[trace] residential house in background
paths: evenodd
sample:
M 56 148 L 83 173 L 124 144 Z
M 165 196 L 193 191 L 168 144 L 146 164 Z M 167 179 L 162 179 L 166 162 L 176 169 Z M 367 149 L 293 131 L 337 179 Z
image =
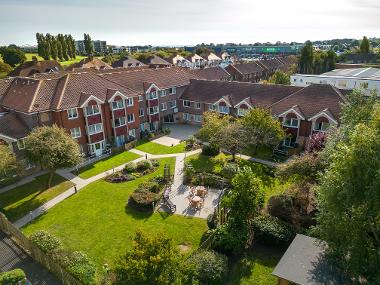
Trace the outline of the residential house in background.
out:
M 147 65 L 152 68 L 158 68 L 171 67 L 172 65 L 172 64 L 160 57 L 156 55 L 153 55 L 146 58 L 141 58 L 140 61 L 146 65 Z
M 265 68 L 261 65 L 260 65 L 255 61 L 249 63 L 239 64 L 229 65 L 225 68 L 228 73 L 232 76 L 232 80 L 236 81 L 245 82 L 258 82 L 263 79 Z
M 209 80 L 214 80 L 231 81 L 232 77 L 224 68 L 217 66 L 218 67 L 213 67 L 201 69 L 190 69 L 189 72 L 201 77 L 201 78 Z
M 211 52 L 209 52 L 207 53 L 199 55 L 205 60 L 205 67 L 214 67 L 219 66 L 222 61 L 222 59 L 213 53 Z
M 130 67 L 135 67 L 146 66 L 145 64 L 139 61 L 131 56 L 125 56 L 120 59 L 112 63 L 112 67 L 114 68 L 125 67 L 123 68 Z
M 188 60 L 184 57 L 178 54 L 176 55 L 174 55 L 166 59 L 166 60 L 174 66 L 189 68 L 190 68 L 191 64 L 189 60 Z
M 224 51 L 219 54 L 219 56 L 221 59 L 222 60 L 220 64 L 221 67 L 224 68 L 231 64 L 234 64 L 236 61 L 235 57 Z
M 99 70 L 106 69 L 112 69 L 112 66 L 96 57 L 87 57 L 89 58 L 85 58 L 78 62 L 73 64 L 66 68 L 67 71 L 77 71 L 89 69 Z
M 37 73 L 43 73 L 58 72 L 63 70 L 62 66 L 60 65 L 58 61 L 54 60 L 49 60 L 39 61 L 38 62 L 37 57 L 33 56 L 31 61 L 27 61 L 19 65 L 13 70 L 8 74 L 12 77 L 17 76 L 31 76 Z
M 194 54 L 185 58 L 190 62 L 190 66 L 188 66 L 192 69 L 196 69 L 203 68 L 206 66 L 206 60 L 202 57 L 196 54 Z

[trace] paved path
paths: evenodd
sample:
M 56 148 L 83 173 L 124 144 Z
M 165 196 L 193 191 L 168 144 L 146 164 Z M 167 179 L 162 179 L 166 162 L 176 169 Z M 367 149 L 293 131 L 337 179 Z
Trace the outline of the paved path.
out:
M 0 272 L 12 270 L 18 268 L 22 269 L 25 273 L 28 279 L 34 285 L 61 285 L 62 283 L 52 274 L 47 270 L 37 263 L 29 256 L 16 244 L 6 235 L 0 230 Z
M 241 154 L 238 154 L 239 157 L 245 160 L 249 160 L 250 161 L 255 162 L 266 165 L 271 167 L 275 167 L 278 166 L 279 163 L 274 162 L 262 159 L 256 158 Z

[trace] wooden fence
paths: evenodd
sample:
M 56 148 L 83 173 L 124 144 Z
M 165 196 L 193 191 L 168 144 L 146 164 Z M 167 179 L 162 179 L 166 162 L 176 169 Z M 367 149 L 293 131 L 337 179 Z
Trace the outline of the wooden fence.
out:
M 81 285 L 83 284 L 69 273 L 50 256 L 44 252 L 38 247 L 34 244 L 18 229 L 7 219 L 3 213 L 0 213 L 0 230 L 1 230 L 11 237 L 13 241 L 17 243 L 22 249 L 36 261 L 55 275 L 59 279 L 61 280 L 64 285 Z

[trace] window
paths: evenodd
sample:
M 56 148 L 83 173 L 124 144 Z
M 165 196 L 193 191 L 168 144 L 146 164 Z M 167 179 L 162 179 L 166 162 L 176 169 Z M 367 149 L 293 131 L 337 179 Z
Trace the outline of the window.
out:
M 165 97 L 166 95 L 166 90 L 160 90 L 160 95 L 161 97 Z
M 145 124 L 143 123 L 141 124 L 140 125 L 140 129 L 141 131 L 145 131 Z
M 25 148 L 25 146 L 24 139 L 21 139 L 17 141 L 17 146 L 19 150 L 21 150 Z
M 283 126 L 290 127 L 296 127 L 297 129 L 299 121 L 297 118 L 285 118 L 284 123 L 283 121 Z
M 78 118 L 78 113 L 76 108 L 71 108 L 73 109 L 68 109 L 67 111 L 68 115 L 68 119 L 70 120 Z
M 284 146 L 289 147 L 295 147 L 296 145 L 295 146 L 296 141 L 296 138 L 292 137 L 288 137 L 284 139 L 283 144 Z
M 314 130 L 317 131 L 325 131 L 329 128 L 330 124 L 326 122 L 320 122 L 316 124 L 315 123 Z
M 196 110 L 197 109 L 201 109 L 201 103 L 200 102 L 196 102 L 195 105 Z
M 150 100 L 157 99 L 158 98 L 157 93 L 158 92 L 154 91 L 147 94 L 147 99 Z
M 183 119 L 186 121 L 190 121 L 191 119 L 191 115 L 187 113 L 183 113 Z
M 127 106 L 133 106 L 134 102 L 133 103 L 133 99 L 134 98 L 131 97 L 127 98 L 126 102 L 127 100 Z
M 143 96 L 139 95 L 138 96 L 138 100 L 139 102 L 143 101 Z
M 202 116 L 200 115 L 194 115 L 194 121 L 197 122 L 201 122 Z
M 99 114 L 99 109 L 98 105 L 89 105 L 91 106 L 87 106 L 86 109 L 86 115 L 89 116 L 97 114 Z
M 118 117 L 120 118 L 115 118 L 114 121 L 114 127 L 118 127 L 123 126 L 126 124 L 125 117 Z
M 102 132 L 102 125 L 103 124 L 100 123 L 96 124 L 88 126 L 88 131 L 89 135 L 92 135 L 93 134 Z
M 176 94 L 176 87 L 171 87 L 173 88 L 169 88 L 169 94 L 172 94 L 170 95 L 175 94 Z
M 169 104 L 169 108 L 174 109 L 172 108 L 176 108 L 176 102 L 174 99 L 173 101 L 169 101 L 168 104 Z
M 144 109 L 140 108 L 139 111 L 139 117 L 143 117 L 144 115 Z
M 227 106 L 219 106 L 219 112 L 221 113 L 228 114 L 229 112 L 229 107 Z
M 165 102 L 166 103 L 161 103 L 161 111 L 163 111 L 167 110 L 167 103 Z
M 118 100 L 113 102 L 112 103 L 112 109 L 115 110 L 124 108 L 124 101 L 122 100 Z
M 190 101 L 186 100 L 183 101 L 183 106 L 186 107 L 190 107 L 191 104 Z
M 158 111 L 158 106 L 152 106 L 154 107 L 149 107 L 148 110 L 148 114 L 150 115 L 157 114 L 159 110 Z
M 81 131 L 79 127 L 74 128 L 70 129 L 71 137 L 75 139 L 76 138 L 82 137 L 81 136 Z
M 135 121 L 135 119 L 134 114 L 127 114 L 127 119 L 128 123 L 131 123 Z
M 136 130 L 135 129 L 131 129 L 128 131 L 128 135 L 134 138 L 136 137 Z
M 216 106 L 213 104 L 209 104 L 209 110 L 214 111 L 216 110 Z
M 368 88 L 368 82 L 362 82 L 361 84 L 360 82 L 360 87 L 366 89 Z

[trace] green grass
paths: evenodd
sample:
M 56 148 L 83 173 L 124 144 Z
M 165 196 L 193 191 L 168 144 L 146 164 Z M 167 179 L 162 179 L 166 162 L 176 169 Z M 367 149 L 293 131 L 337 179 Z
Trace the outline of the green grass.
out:
M 247 258 L 251 264 L 251 272 L 245 272 L 242 269 L 242 265 L 239 260 L 235 260 L 231 267 L 231 271 L 229 280 L 226 285 L 277 285 L 277 278 L 271 274 L 279 261 L 283 253 L 272 248 L 264 247 L 255 245 L 254 248 L 247 253 Z
M 74 184 L 60 176 L 55 174 L 52 181 L 52 187 L 46 190 L 46 187 L 49 175 L 47 174 L 35 178 L 36 179 L 29 183 L 20 186 L 6 192 L 0 194 L 0 210 L 3 211 L 10 221 L 15 221 L 22 217 L 51 199 L 71 188 Z
M 252 168 L 254 172 L 262 181 L 264 186 L 265 196 L 265 204 L 271 196 L 279 194 L 283 192 L 289 187 L 291 183 L 286 181 L 282 181 L 274 176 L 274 170 L 267 166 L 257 163 L 241 159 L 237 157 L 236 160 L 241 167 L 247 166 Z M 214 157 L 205 156 L 201 154 L 197 154 L 190 156 L 185 159 L 185 162 L 193 166 L 194 170 L 197 172 L 207 172 L 211 173 L 220 174 L 223 167 L 232 156 L 221 153 Z
M 99 268 L 105 263 L 112 265 L 118 257 L 124 254 L 126 250 L 131 248 L 133 238 L 137 230 L 141 229 L 150 234 L 160 234 L 164 233 L 172 238 L 176 244 L 187 244 L 193 250 L 199 245 L 201 237 L 207 227 L 204 219 L 186 217 L 157 212 L 153 214 L 138 212 L 126 206 L 129 195 L 141 183 L 163 173 L 164 165 L 169 163 L 174 172 L 175 164 L 175 158 L 160 159 L 160 167 L 154 172 L 130 182 L 113 184 L 102 180 L 89 184 L 77 194 L 72 196 L 49 210 L 31 224 L 27 225 L 23 230 L 28 236 L 36 230 L 46 230 L 60 238 L 66 247 L 75 250 L 81 250 L 85 252 L 95 261 Z
M 79 169 L 79 177 L 84 178 L 82 179 L 87 179 L 91 177 L 113 168 L 141 157 L 140 155 L 131 152 L 125 151 L 124 152 L 115 154 L 96 162 L 93 164 L 87 165 Z
M 144 152 L 157 155 L 162 154 L 166 154 L 181 153 L 185 152 L 186 143 L 185 142 L 181 142 L 181 143 L 177 145 L 172 147 L 163 145 L 146 140 L 148 139 L 144 139 L 137 142 L 136 150 L 137 149 Z

